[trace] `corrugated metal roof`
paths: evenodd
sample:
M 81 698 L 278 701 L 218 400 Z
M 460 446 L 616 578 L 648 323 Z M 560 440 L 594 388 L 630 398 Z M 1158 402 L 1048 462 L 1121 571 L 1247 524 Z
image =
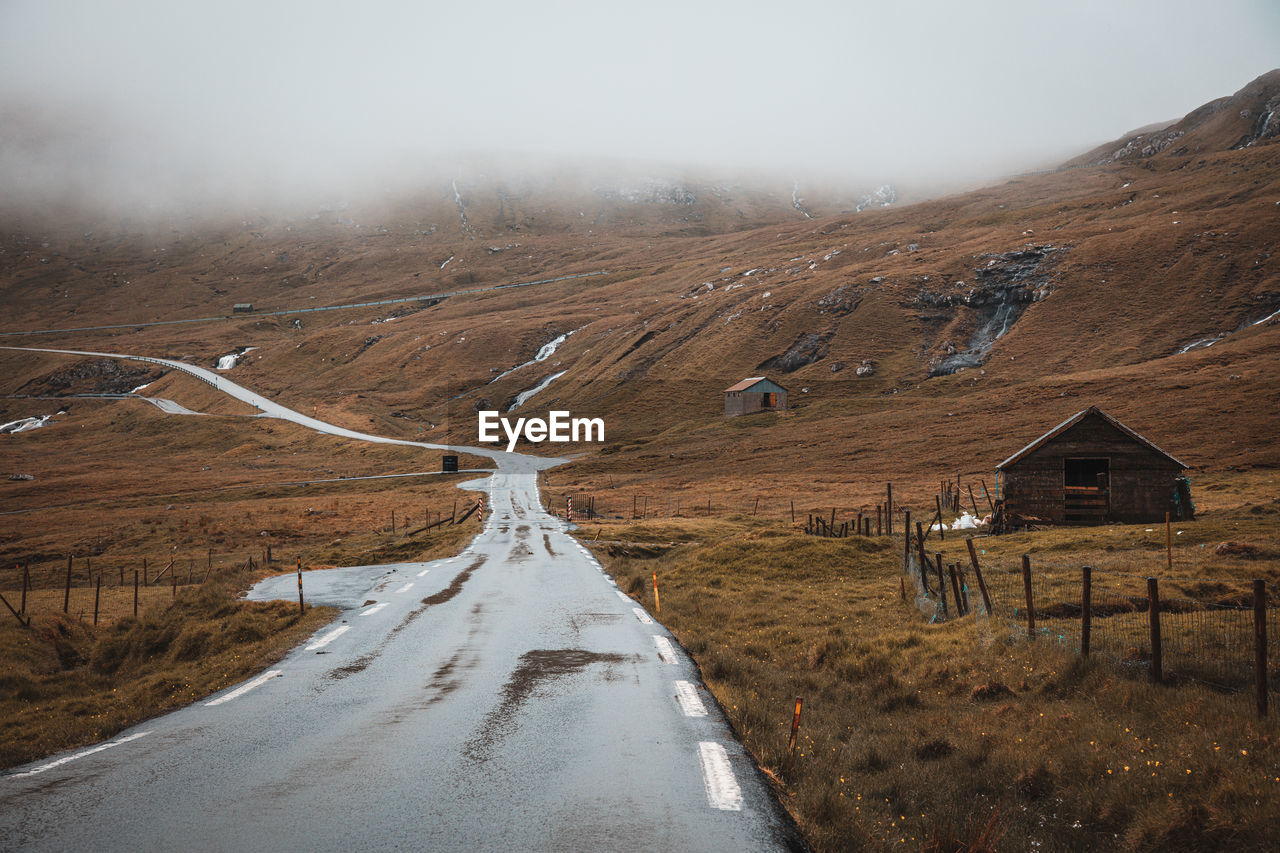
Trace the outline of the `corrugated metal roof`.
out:
M 739 392 L 749 390 L 755 385 L 762 382 L 767 382 L 784 392 L 787 390 L 777 383 L 767 379 L 767 377 L 752 377 L 743 380 L 730 387 L 725 389 L 725 393 L 732 392 Z
M 1184 469 L 1189 467 L 1138 433 L 1104 412 L 1095 406 L 1091 406 L 1067 419 L 996 466 L 997 470 L 1000 470 L 1043 446 L 1083 420 L 1087 415 L 1096 414 L 1134 440 L 1174 462 Z

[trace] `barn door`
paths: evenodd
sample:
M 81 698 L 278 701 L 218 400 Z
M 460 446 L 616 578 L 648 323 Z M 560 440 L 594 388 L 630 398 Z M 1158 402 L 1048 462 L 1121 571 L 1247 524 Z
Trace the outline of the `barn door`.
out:
M 1106 522 L 1110 508 L 1110 481 L 1109 458 L 1065 458 L 1064 463 L 1063 479 L 1064 487 L 1064 521 L 1069 523 L 1100 524 Z

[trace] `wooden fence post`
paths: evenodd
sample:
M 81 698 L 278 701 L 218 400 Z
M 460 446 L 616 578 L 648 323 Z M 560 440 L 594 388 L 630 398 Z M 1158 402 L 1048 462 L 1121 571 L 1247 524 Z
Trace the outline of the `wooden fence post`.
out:
M 133 615 L 136 620 L 138 613 L 139 583 L 139 574 L 135 569 L 134 576 L 134 586 L 133 609 Z
M 1255 579 L 1253 583 L 1254 614 L 1256 689 L 1257 712 L 1259 717 L 1265 717 L 1268 712 L 1267 634 L 1266 617 L 1266 589 L 1265 580 Z
M 988 502 L 990 512 L 994 513 L 994 505 L 992 497 L 984 479 L 980 478 L 984 494 Z
M 1169 573 L 1172 573 L 1173 568 L 1172 553 L 1172 537 L 1170 513 L 1166 511 L 1166 547 Z
M 794 525 L 795 521 L 795 514 L 794 499 L 790 499 L 791 517 L 791 521 Z
M 72 576 L 72 556 L 68 554 L 67 562 L 64 597 L 64 614 L 68 613 L 69 609 L 69 600 Z
M 930 565 L 924 546 L 924 540 L 922 532 L 922 524 L 917 520 L 916 525 L 918 557 L 920 562 L 920 572 L 923 589 L 926 595 L 931 592 L 927 577 L 927 572 Z
M 991 604 L 990 599 L 980 567 L 975 547 L 973 543 L 972 537 L 968 537 L 966 541 L 971 560 L 971 565 L 979 585 L 979 588 L 983 599 L 984 611 L 988 616 L 991 614 Z
M 25 604 L 26 606 L 27 593 L 30 582 L 29 563 L 23 563 L 23 577 L 20 613 L 26 614 Z
M 903 570 L 904 574 L 909 573 L 910 546 L 911 542 L 911 530 L 910 511 L 905 511 L 906 520 L 904 532 L 904 559 Z
M 957 564 L 948 564 L 950 578 L 954 594 L 955 608 L 958 616 L 965 615 L 959 581 L 958 579 Z
M 1160 626 L 1158 579 L 1151 576 L 1148 581 L 1150 636 L 1152 648 L 1151 669 L 1152 680 L 1158 683 L 1162 681 L 1162 648 Z
M 939 527 L 940 540 L 945 540 L 945 531 L 946 527 L 943 522 L 942 513 L 942 505 L 940 496 L 937 500 L 938 528 Z
M 892 487 L 891 482 L 886 484 L 886 502 L 885 506 L 886 528 L 887 535 L 893 536 L 893 504 Z M 908 519 L 907 526 L 908 536 L 910 529 L 910 523 Z
M 142 563 L 142 586 L 148 586 L 147 567 L 147 561 L 144 556 Z
M 1088 657 L 1090 650 L 1091 612 L 1091 567 L 1085 564 L 1082 568 L 1082 596 L 1081 627 L 1082 631 L 1081 638 L 1081 653 L 1083 657 Z
M 93 625 L 96 627 L 98 623 L 100 595 L 102 577 L 101 573 L 98 575 L 95 590 Z
M 946 581 L 944 575 L 941 553 L 935 553 L 936 567 L 938 579 L 939 594 L 941 606 L 942 615 L 944 619 L 948 617 L 948 608 L 946 586 Z
M 1028 632 L 1029 638 L 1033 639 L 1035 635 L 1035 614 L 1032 589 L 1031 568 L 1029 555 L 1024 554 L 1022 557 L 1022 564 L 1026 604 Z

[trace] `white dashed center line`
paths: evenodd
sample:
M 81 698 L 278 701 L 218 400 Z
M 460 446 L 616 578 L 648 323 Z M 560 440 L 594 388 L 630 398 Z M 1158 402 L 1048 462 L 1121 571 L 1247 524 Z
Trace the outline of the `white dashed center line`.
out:
M 700 759 L 708 801 L 711 806 L 718 809 L 740 811 L 742 807 L 742 793 L 729 762 L 726 750 L 721 744 L 714 742 L 699 742 Z
M 389 602 L 381 602 L 363 611 L 359 615 L 362 617 L 368 616 L 373 614 L 388 606 Z
M 409 582 L 400 588 L 401 589 L 396 590 L 395 594 L 401 594 L 407 591 L 414 586 L 414 582 Z
M 425 576 L 429 571 L 429 569 L 425 569 L 420 572 L 416 576 L 420 578 Z
M 667 637 L 655 636 L 653 638 L 657 651 L 659 657 L 662 662 L 669 664 L 676 664 L 676 659 L 674 649 Z
M 653 624 L 653 620 L 640 608 L 633 608 L 633 612 L 639 621 L 644 624 Z
M 350 629 L 350 625 L 340 625 L 328 633 L 317 639 L 305 648 L 310 651 L 319 649 L 325 646 Z
M 681 680 L 674 682 L 677 701 L 685 715 L 691 717 L 707 717 L 707 711 L 695 687 L 688 681 Z
M 262 685 L 272 678 L 282 675 L 282 671 L 278 670 L 269 670 L 243 685 L 228 693 L 216 699 L 205 703 L 206 706 L 216 706 L 235 699 Z
M 19 778 L 31 776 L 41 773 L 78 759 L 140 738 L 149 734 L 151 732 L 143 732 L 133 734 L 101 744 L 86 750 L 44 764 L 24 772 L 12 774 L 9 778 Z

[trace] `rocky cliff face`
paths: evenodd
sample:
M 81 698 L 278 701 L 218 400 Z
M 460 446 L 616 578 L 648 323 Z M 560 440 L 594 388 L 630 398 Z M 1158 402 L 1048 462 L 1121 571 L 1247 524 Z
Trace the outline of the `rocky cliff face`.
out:
M 1134 132 L 1070 161 L 1067 166 L 1103 166 L 1118 162 L 1131 163 L 1149 162 L 1161 155 L 1168 158 L 1187 158 L 1207 152 L 1237 149 L 1268 143 L 1280 137 L 1280 68 L 1258 77 L 1233 95 L 1212 101 L 1192 111 L 1180 120 L 1160 129 Z

